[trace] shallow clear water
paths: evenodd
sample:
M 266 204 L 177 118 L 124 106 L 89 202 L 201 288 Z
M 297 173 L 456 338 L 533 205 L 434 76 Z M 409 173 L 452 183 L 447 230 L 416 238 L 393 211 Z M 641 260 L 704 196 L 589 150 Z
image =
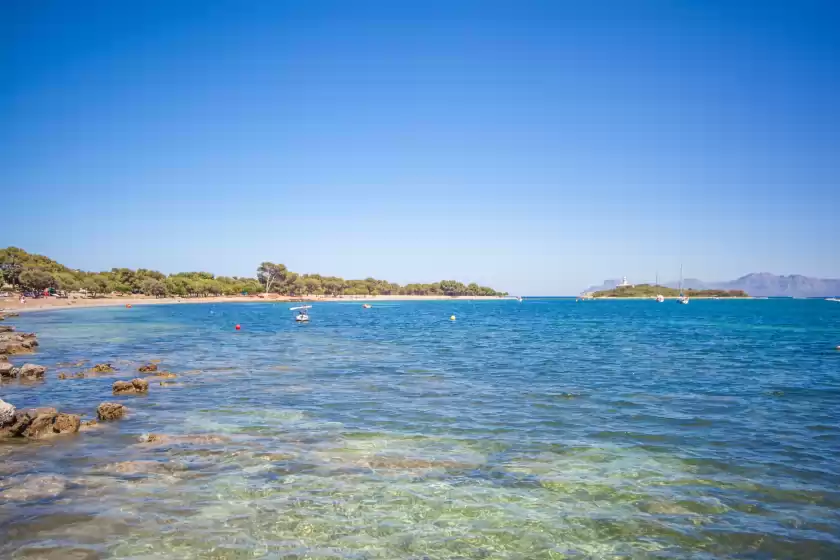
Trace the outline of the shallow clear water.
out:
M 309 325 L 296 325 L 287 304 L 176 305 L 31 313 L 15 321 L 21 330 L 39 332 L 40 352 L 25 361 L 51 366 L 43 384 L 2 384 L 0 396 L 19 407 L 50 406 L 91 417 L 100 401 L 120 401 L 131 408 L 128 418 L 93 431 L 39 443 L 0 443 L 0 557 L 239 558 L 472 558 L 665 557 L 840 558 L 840 350 L 840 304 L 820 301 L 693 301 L 689 306 L 643 301 L 527 301 L 382 303 L 364 311 L 358 303 L 315 304 Z M 153 383 L 148 396 L 111 396 L 114 379 L 135 377 L 136 366 L 153 358 L 179 377 L 166 387 Z M 57 380 L 56 373 L 83 369 L 54 364 L 82 360 L 114 362 L 121 371 L 108 377 Z M 141 443 L 145 433 L 169 434 L 168 443 Z

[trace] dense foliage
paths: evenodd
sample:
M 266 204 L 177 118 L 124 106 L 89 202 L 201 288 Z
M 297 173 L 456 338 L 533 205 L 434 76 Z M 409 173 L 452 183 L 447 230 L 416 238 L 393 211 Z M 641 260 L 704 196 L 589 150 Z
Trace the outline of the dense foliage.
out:
M 260 263 L 256 278 L 216 276 L 208 272 L 184 272 L 167 275 L 157 271 L 144 269 L 113 268 L 109 271 L 96 273 L 70 269 L 42 255 L 30 254 L 19 248 L 0 249 L 0 284 L 6 283 L 25 291 L 41 291 L 51 288 L 64 292 L 84 291 L 94 296 L 112 293 L 137 294 L 141 293 L 158 297 L 171 296 L 187 297 L 217 295 L 253 294 L 267 292 L 293 296 L 326 295 L 330 296 L 349 295 L 367 296 L 372 295 L 403 295 L 496 296 L 507 295 L 473 283 L 468 285 L 450 280 L 429 284 L 409 284 L 404 286 L 372 278 L 353 280 L 315 274 L 299 274 L 288 270 L 284 265 L 267 262 Z
M 678 297 L 681 290 L 672 288 L 647 284 L 634 285 L 636 286 L 620 287 L 610 290 L 597 291 L 592 294 L 592 297 L 639 298 L 644 298 L 648 297 L 653 298 L 659 295 L 666 297 Z M 718 297 L 722 298 L 733 297 L 748 297 L 746 292 L 739 290 L 695 290 L 689 289 L 682 292 L 690 298 L 695 297 Z

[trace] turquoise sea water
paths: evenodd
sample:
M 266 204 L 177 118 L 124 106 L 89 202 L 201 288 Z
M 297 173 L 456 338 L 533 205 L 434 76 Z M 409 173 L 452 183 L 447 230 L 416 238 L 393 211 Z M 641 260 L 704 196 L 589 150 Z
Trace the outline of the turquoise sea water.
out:
M 33 313 L 16 320 L 20 330 L 39 332 L 40 351 L 25 361 L 51 366 L 43 384 L 2 384 L 0 397 L 20 407 L 51 406 L 92 417 L 98 402 L 119 400 L 131 408 L 127 418 L 90 432 L 37 443 L 0 443 L 0 557 L 113 558 L 567 558 L 661 557 L 680 558 L 840 558 L 840 350 L 840 304 L 821 301 L 694 301 L 688 306 L 647 301 L 528 300 L 487 302 L 388 302 L 364 311 L 358 303 L 315 304 L 310 325 L 296 325 L 287 304 L 175 305 Z M 137 366 L 153 358 L 179 376 L 168 387 L 153 383 L 148 396 L 112 397 L 113 380 L 134 377 Z M 56 374 L 84 369 L 55 363 L 113 361 L 117 375 L 58 381 Z M 142 443 L 147 433 L 169 434 L 168 442 Z

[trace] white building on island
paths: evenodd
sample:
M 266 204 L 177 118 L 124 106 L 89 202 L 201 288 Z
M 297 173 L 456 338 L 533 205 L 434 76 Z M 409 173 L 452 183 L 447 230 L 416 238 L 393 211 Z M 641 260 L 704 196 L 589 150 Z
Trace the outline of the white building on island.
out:
M 628 282 L 626 276 L 624 276 L 621 283 L 616 285 L 616 288 L 618 288 L 633 287 L 633 285 L 629 283 Z

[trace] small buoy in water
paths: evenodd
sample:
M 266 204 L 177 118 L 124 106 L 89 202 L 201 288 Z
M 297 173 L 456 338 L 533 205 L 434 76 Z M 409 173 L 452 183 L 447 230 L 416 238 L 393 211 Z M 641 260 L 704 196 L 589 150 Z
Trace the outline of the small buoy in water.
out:
M 130 308 L 129 309 L 133 306 L 130 304 L 126 304 L 126 308 Z
M 235 330 L 241 330 L 241 326 L 238 324 L 235 325 Z
M 453 321 L 457 320 L 455 315 L 451 315 L 453 316 L 450 316 L 450 320 Z

